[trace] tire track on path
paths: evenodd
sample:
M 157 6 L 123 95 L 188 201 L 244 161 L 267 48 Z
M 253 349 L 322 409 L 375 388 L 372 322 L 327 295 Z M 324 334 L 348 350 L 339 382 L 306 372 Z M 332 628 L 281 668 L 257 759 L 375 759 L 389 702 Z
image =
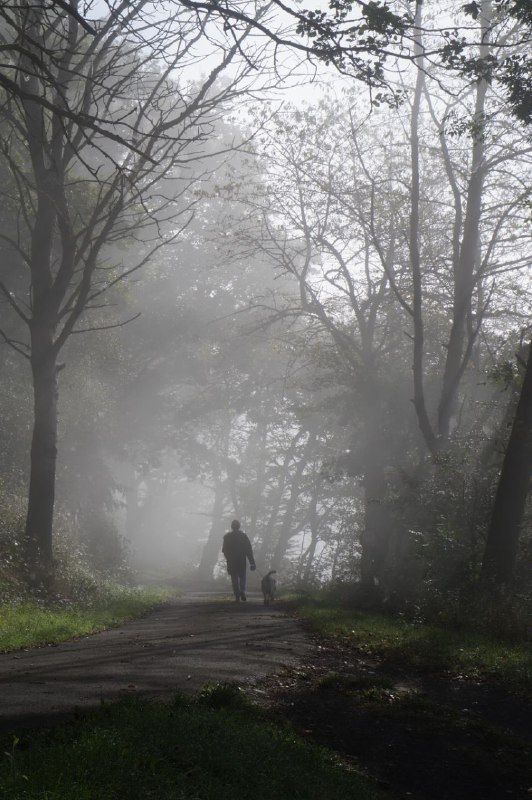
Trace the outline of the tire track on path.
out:
M 77 710 L 89 709 L 129 694 L 139 693 L 160 699 L 169 698 L 177 692 L 193 693 L 207 683 L 232 681 L 243 684 L 250 684 L 287 666 L 297 666 L 311 651 L 312 643 L 297 622 L 277 608 L 263 606 L 261 596 L 251 593 L 247 603 L 236 604 L 220 593 L 189 592 L 158 609 L 121 627 L 60 644 L 0 654 L 0 731 L 11 731 L 24 727 L 44 726 L 73 716 Z

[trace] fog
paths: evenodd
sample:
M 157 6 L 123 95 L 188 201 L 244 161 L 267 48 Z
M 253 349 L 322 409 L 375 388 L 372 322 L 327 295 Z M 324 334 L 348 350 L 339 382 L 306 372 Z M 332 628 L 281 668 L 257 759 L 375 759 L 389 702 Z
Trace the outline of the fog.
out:
M 344 61 L 296 33 L 291 15 L 242 7 L 247 17 L 203 18 L 184 5 L 153 3 L 151 13 L 132 3 L 132 21 L 116 29 L 96 3 L 85 19 L 100 32 L 79 27 L 74 45 L 66 36 L 68 12 L 50 9 L 34 21 L 46 46 L 33 66 L 15 48 L 21 22 L 1 11 L 0 34 L 15 54 L 2 64 L 1 239 L 0 405 L 2 416 L 0 475 L 3 553 L 24 529 L 37 572 L 67 548 L 104 575 L 131 574 L 134 580 L 227 581 L 221 543 L 233 519 L 238 519 L 252 542 L 259 573 L 276 568 L 281 586 L 311 588 L 329 583 L 359 587 L 380 601 L 413 602 L 451 596 L 482 573 L 524 589 L 532 534 L 526 487 L 509 559 L 497 562 L 492 514 L 526 371 L 531 311 L 529 212 L 530 147 L 525 113 L 508 94 L 508 76 L 486 78 L 455 63 L 434 45 L 449 11 L 435 2 L 399 46 L 396 33 L 354 52 L 346 45 Z M 518 28 L 485 5 L 472 17 L 455 9 L 473 59 L 500 55 L 499 37 L 508 36 L 517 57 L 524 44 Z M 58 77 L 53 47 L 70 55 L 66 75 Z M 16 64 L 27 76 L 27 93 L 10 81 Z M 47 14 L 67 15 L 55 30 Z

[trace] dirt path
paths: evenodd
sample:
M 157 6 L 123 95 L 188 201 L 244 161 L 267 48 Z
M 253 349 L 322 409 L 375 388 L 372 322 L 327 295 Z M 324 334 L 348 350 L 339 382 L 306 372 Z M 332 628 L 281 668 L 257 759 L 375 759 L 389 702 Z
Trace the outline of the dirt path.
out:
M 206 683 L 234 681 L 246 686 L 249 696 L 281 719 L 289 719 L 301 735 L 337 751 L 384 785 L 395 799 L 413 800 L 518 800 L 532 797 L 532 719 L 530 703 L 488 685 L 460 684 L 425 674 L 390 671 L 389 666 L 368 659 L 332 640 L 307 634 L 297 620 L 280 607 L 264 608 L 258 595 L 251 595 L 248 603 L 238 605 L 222 594 L 189 592 L 185 596 L 121 628 L 55 646 L 0 655 L 0 732 L 45 725 L 70 717 L 76 709 L 86 709 L 128 694 L 141 693 L 165 699 L 180 691 L 193 693 Z
M 126 694 L 139 692 L 159 697 L 170 696 L 178 691 L 194 692 L 206 683 L 230 681 L 251 683 L 285 667 L 296 666 L 311 649 L 310 641 L 296 621 L 274 607 L 264 608 L 260 596 L 251 594 L 247 603 L 236 604 L 222 594 L 188 592 L 185 596 L 123 627 L 58 645 L 15 652 L 0 655 L 0 732 L 23 727 L 45 725 L 70 716 L 76 708 L 84 709 L 96 706 L 103 700 L 110 701 Z

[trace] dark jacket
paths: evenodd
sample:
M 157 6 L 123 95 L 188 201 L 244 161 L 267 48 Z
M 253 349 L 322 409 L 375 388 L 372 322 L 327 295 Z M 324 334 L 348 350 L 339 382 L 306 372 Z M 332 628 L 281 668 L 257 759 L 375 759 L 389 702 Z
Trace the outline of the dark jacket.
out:
M 248 559 L 251 566 L 255 565 L 251 544 L 249 539 L 245 533 L 240 530 L 232 530 L 224 535 L 223 542 L 222 551 L 227 561 L 227 570 L 229 574 L 239 574 L 245 571 L 246 567 L 246 558 Z

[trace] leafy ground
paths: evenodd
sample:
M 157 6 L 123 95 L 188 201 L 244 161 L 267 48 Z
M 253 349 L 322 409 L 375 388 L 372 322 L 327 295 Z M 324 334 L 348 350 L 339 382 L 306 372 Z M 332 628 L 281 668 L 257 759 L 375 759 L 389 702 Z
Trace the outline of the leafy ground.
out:
M 255 697 L 285 719 L 310 740 L 328 746 L 363 769 L 397 797 L 437 800 L 501 800 L 505 798 L 529 798 L 532 794 L 532 732 L 531 727 L 532 651 L 526 645 L 505 643 L 479 635 L 408 623 L 404 620 L 335 608 L 320 603 L 299 603 L 298 612 L 316 639 L 315 656 L 300 670 L 287 670 L 280 679 L 264 681 L 255 691 Z

